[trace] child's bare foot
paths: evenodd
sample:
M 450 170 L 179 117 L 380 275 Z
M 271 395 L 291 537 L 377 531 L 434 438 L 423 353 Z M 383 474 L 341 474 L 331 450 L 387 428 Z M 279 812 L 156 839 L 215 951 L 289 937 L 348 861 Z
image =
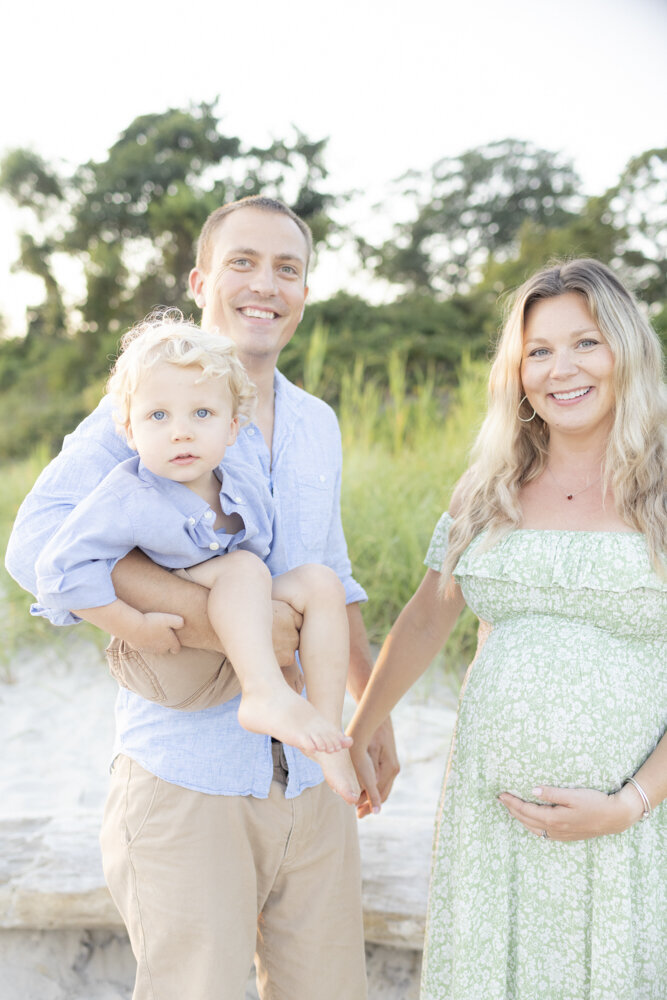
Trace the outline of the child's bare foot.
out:
M 317 751 L 333 755 L 352 744 L 352 740 L 334 725 L 330 723 L 304 698 L 298 695 L 283 682 L 279 680 L 274 687 L 243 692 L 238 714 L 240 726 L 250 731 L 269 735 L 310 755 Z
M 361 791 L 348 749 L 343 749 L 342 751 L 332 754 L 317 752 L 308 755 L 319 764 L 322 769 L 325 779 L 331 788 L 347 802 L 352 805 L 356 804 Z

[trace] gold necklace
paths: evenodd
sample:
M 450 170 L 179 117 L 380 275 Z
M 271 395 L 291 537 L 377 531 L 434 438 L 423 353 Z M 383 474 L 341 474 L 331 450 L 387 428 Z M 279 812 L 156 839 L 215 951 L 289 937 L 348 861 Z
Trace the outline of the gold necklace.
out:
M 576 491 L 568 491 L 560 484 L 549 466 L 547 465 L 547 469 L 557 487 L 564 493 L 565 497 L 569 502 L 577 496 L 581 494 L 600 482 L 601 475 L 595 480 L 584 487 Z

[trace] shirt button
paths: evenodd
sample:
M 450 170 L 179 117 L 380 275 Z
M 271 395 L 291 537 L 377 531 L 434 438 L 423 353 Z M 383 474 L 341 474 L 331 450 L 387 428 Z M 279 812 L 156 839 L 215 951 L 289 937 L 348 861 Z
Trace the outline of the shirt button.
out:
M 188 519 L 188 523 L 192 526 L 194 526 L 196 523 L 196 519 L 193 517 L 189 517 Z
M 319 477 L 320 482 L 325 482 L 326 478 L 325 475 L 321 474 Z
M 250 436 L 254 436 L 255 432 L 254 428 L 250 427 L 248 428 L 247 429 L 247 435 Z
M 234 502 L 237 503 L 242 503 L 242 497 L 238 496 L 236 497 L 234 497 Z
M 208 510 L 204 515 L 205 519 L 210 520 L 213 516 L 213 512 L 210 510 Z
M 209 549 L 214 551 L 219 550 L 220 546 L 218 542 L 213 542 L 209 544 Z

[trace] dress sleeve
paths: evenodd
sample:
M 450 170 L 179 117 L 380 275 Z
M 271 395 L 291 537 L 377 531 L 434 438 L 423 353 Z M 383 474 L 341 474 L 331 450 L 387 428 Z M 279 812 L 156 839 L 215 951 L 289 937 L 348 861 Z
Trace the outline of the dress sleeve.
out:
M 427 567 L 440 573 L 447 551 L 449 530 L 453 520 L 449 513 L 445 511 L 440 518 L 434 530 L 424 562 Z

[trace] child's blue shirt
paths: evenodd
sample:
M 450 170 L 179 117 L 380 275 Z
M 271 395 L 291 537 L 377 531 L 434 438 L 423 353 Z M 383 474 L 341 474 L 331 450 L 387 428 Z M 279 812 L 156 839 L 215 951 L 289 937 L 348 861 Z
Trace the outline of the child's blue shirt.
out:
M 366 600 L 365 592 L 353 578 L 340 517 L 340 493 L 342 462 L 340 434 L 335 414 L 327 404 L 301 390 L 276 371 L 273 443 L 270 452 L 254 423 L 242 428 L 224 463 L 233 474 L 237 460 L 257 470 L 270 491 L 274 504 L 273 538 L 267 564 L 273 576 L 306 563 L 323 563 L 334 569 L 344 584 L 348 603 Z M 164 708 L 121 688 L 116 703 L 117 732 L 114 753 L 124 752 L 152 773 L 175 784 L 213 794 L 268 796 L 273 772 L 270 737 L 242 730 L 237 720 L 238 699 L 194 713 Z M 114 429 L 111 401 L 107 399 L 66 438 L 61 452 L 42 473 L 19 510 L 7 550 L 6 563 L 9 572 L 29 592 L 36 593 L 35 563 L 48 541 L 75 505 L 85 498 L 116 465 L 134 454 Z M 288 799 L 323 780 L 319 766 L 292 747 L 284 746 L 288 767 Z
M 263 560 L 268 556 L 272 537 L 273 501 L 267 486 L 256 470 L 237 462 L 233 473 L 224 464 L 215 472 L 221 481 L 220 502 L 224 514 L 238 513 L 243 520 L 244 528 L 232 535 L 214 529 L 216 515 L 206 502 L 185 485 L 154 474 L 135 456 L 116 466 L 94 490 L 77 505 L 47 544 L 37 561 L 37 603 L 30 608 L 33 614 L 46 616 L 55 625 L 69 625 L 81 620 L 69 612 L 73 608 L 95 608 L 110 604 L 116 597 L 110 575 L 117 561 L 134 548 L 139 548 L 156 563 L 170 569 L 186 568 L 238 548 L 249 550 Z

